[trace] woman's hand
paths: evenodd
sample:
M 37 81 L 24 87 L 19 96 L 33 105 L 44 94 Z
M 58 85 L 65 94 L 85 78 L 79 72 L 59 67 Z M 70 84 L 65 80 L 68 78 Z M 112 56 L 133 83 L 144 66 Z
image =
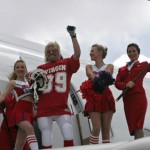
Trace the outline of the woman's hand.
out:
M 132 88 L 135 84 L 133 81 L 129 81 L 126 85 L 127 88 Z

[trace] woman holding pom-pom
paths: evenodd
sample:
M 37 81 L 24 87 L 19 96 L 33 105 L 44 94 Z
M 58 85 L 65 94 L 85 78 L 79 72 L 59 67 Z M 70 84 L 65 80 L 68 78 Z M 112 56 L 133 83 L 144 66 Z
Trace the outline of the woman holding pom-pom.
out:
M 91 135 L 89 139 L 89 144 L 98 144 L 99 142 L 99 138 L 100 130 L 102 133 L 102 143 L 110 143 L 110 127 L 113 114 L 115 111 L 115 103 L 114 98 L 111 91 L 108 86 L 113 84 L 115 80 L 112 76 L 114 68 L 115 67 L 111 64 L 105 64 L 103 60 L 106 56 L 107 54 L 107 50 L 108 49 L 103 46 L 98 44 L 94 44 L 91 48 L 90 55 L 92 61 L 96 61 L 94 65 L 87 65 L 86 68 L 86 74 L 88 78 L 85 82 L 84 81 L 80 87 L 80 90 L 82 94 L 83 99 L 87 99 L 86 100 L 84 115 L 90 117 L 92 125 L 92 130 Z

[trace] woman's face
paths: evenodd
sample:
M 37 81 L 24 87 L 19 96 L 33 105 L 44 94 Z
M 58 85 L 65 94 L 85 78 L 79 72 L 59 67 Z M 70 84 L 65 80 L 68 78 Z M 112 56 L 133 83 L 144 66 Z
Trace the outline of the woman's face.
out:
M 95 61 L 96 60 L 100 58 L 102 58 L 102 51 L 97 50 L 97 47 L 92 47 L 90 53 L 91 60 Z
M 127 53 L 129 58 L 131 59 L 129 60 L 138 60 L 139 56 L 138 49 L 137 51 L 136 47 L 132 46 L 130 47 L 128 47 Z
M 24 77 L 27 71 L 26 69 L 26 65 L 22 62 L 17 62 L 15 66 L 14 70 L 18 78 L 19 77 Z

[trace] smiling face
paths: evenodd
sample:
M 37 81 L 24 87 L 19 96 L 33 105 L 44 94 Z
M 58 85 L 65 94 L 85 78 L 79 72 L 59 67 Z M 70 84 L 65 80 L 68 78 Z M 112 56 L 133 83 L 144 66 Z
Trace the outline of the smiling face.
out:
M 24 79 L 25 76 L 27 72 L 26 66 L 24 62 L 23 61 L 20 61 L 16 62 L 16 63 L 14 67 L 14 71 L 17 77 L 17 79 Z
M 131 61 L 132 60 L 138 60 L 139 56 L 139 53 L 136 47 L 134 46 L 130 46 L 129 48 L 128 46 L 127 53 L 127 54 Z

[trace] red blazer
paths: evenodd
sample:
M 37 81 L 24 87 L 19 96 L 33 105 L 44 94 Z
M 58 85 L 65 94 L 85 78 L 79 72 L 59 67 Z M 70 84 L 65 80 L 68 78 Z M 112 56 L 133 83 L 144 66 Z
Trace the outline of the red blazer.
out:
M 128 70 L 127 65 L 123 67 L 119 68 L 115 83 L 116 88 L 120 90 L 124 90 L 126 86 L 126 85 L 129 81 L 133 81 L 136 77 L 148 64 L 148 62 L 146 61 L 140 63 L 138 60 L 136 63 L 134 63 L 130 71 Z M 134 87 L 132 88 L 127 92 L 123 95 L 123 99 L 124 98 L 128 95 L 135 93 L 145 93 L 145 91 L 143 87 L 143 79 L 148 71 L 149 72 L 150 72 L 150 68 L 148 69 L 147 69 L 145 73 L 137 80 Z

